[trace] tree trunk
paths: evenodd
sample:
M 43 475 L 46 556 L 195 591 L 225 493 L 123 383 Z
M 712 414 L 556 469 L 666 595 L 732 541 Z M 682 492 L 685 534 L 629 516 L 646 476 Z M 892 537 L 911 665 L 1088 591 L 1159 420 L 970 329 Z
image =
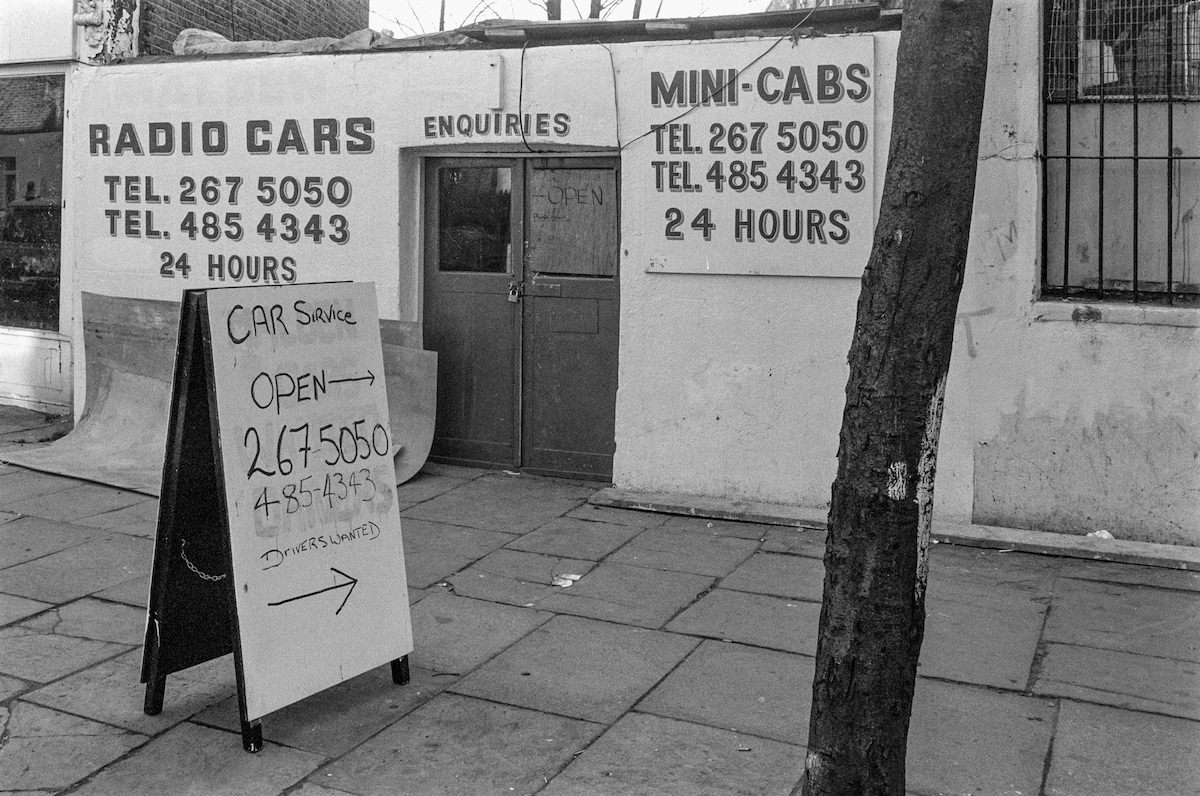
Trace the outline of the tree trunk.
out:
M 561 20 L 561 0 L 547 0 L 546 4 L 548 20 Z
M 602 0 L 591 0 L 589 14 L 589 18 L 595 19 L 599 19 L 602 9 Z
M 907 0 L 899 49 L 889 158 L 872 251 L 862 279 L 838 453 L 839 467 L 833 487 L 825 556 L 825 576 L 805 773 L 797 792 L 805 794 L 904 794 L 908 727 L 924 624 L 924 598 L 936 452 L 958 300 L 964 273 L 976 174 L 992 0 Z

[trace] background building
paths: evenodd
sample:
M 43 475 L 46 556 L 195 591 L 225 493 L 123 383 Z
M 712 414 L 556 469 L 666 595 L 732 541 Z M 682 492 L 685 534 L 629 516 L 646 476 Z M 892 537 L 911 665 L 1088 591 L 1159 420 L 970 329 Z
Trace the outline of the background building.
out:
M 69 349 L 84 338 L 83 294 L 175 302 L 185 287 L 354 278 L 376 283 L 380 313 L 441 358 L 435 455 L 446 460 L 604 479 L 628 491 L 792 507 L 823 517 L 832 482 L 855 306 L 886 169 L 898 17 L 861 5 L 713 20 L 492 24 L 417 43 L 384 41 L 368 52 L 164 61 L 74 68 L 68 79 L 66 216 L 57 344 Z M 1119 538 L 1200 544 L 1200 386 L 1192 222 L 1198 200 L 1193 3 L 1113 4 L 1081 2 L 995 5 L 974 217 L 940 447 L 936 504 L 941 519 L 1080 533 L 1104 528 Z M 75 392 L 82 396 L 85 370 L 74 367 Z M 792 37 L 800 27 L 826 35 Z

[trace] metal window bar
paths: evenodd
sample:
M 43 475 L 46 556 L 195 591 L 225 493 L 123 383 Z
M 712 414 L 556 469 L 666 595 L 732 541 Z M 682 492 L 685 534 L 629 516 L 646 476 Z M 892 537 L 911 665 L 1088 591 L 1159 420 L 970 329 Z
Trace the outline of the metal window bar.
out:
M 1047 0 L 1044 13 L 1043 197 L 1042 296 L 1074 300 L 1114 300 L 1200 306 L 1200 285 L 1193 276 L 1192 250 L 1200 251 L 1200 0 Z

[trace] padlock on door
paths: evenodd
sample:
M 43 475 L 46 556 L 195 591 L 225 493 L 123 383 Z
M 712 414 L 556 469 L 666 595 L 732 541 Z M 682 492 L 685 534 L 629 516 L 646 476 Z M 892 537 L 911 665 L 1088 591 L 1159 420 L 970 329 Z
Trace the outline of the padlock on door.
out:
M 523 294 L 523 283 L 519 281 L 512 281 L 508 287 L 508 301 L 512 303 L 517 303 L 520 298 Z

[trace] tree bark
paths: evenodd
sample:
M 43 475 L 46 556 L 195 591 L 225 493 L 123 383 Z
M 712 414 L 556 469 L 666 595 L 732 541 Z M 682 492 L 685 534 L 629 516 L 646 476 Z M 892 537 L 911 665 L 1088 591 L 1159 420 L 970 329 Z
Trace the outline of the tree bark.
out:
M 904 794 L 908 727 L 924 624 L 924 598 L 936 452 L 959 293 L 963 280 L 974 191 L 986 70 L 991 0 L 907 0 L 900 39 L 889 158 L 872 251 L 863 276 L 853 340 L 825 556 L 825 577 L 805 772 L 797 794 Z
M 561 0 L 547 0 L 546 5 L 548 20 L 561 20 Z

